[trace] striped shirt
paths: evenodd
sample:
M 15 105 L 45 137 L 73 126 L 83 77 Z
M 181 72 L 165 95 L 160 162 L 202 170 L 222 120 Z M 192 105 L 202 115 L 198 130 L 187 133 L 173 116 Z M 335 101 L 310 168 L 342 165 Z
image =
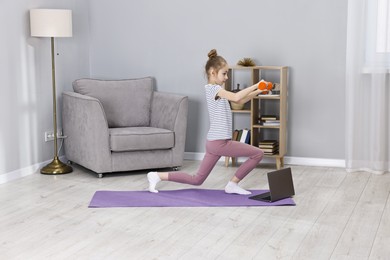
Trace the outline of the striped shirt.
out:
M 219 85 L 215 85 L 209 84 L 205 86 L 206 97 L 209 115 L 210 127 L 207 136 L 207 140 L 224 140 L 232 138 L 232 115 L 230 106 L 228 100 L 223 98 L 216 98 L 218 92 L 223 88 Z

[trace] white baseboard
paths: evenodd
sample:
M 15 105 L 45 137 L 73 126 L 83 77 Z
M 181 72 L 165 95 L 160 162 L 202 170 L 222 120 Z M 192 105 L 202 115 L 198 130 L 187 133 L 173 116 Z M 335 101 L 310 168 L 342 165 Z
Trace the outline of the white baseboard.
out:
M 345 160 L 337 159 L 329 159 L 315 158 L 295 157 L 285 157 L 284 161 L 286 165 L 287 164 L 294 165 L 311 166 L 328 167 L 332 167 L 345 168 L 346 166 Z
M 0 184 L 6 183 L 32 174 L 37 173 L 39 169 L 43 167 L 52 161 L 52 159 L 50 159 L 50 160 L 32 165 L 27 167 L 12 171 L 4 174 L 0 174 Z M 59 158 L 63 161 L 66 161 L 66 158 L 63 156 Z
M 339 167 L 344 168 L 345 166 L 345 160 L 335 159 L 326 159 L 316 158 L 294 157 L 290 157 L 286 156 L 285 158 L 284 156 L 284 164 L 293 165 L 311 166 L 326 167 Z M 197 153 L 185 152 L 184 157 L 185 160 L 202 160 L 204 156 L 204 153 Z M 261 163 L 275 163 L 275 160 L 271 158 L 264 158 Z M 238 160 L 239 162 L 244 161 L 245 158 L 239 158 Z M 226 159 L 223 157 L 221 157 L 220 161 L 224 161 Z
M 287 165 L 317 166 L 320 167 L 338 167 L 345 168 L 345 160 L 335 159 L 308 158 L 302 157 L 285 157 L 283 162 Z M 6 183 L 15 180 L 35 173 L 41 168 L 52 161 L 50 160 L 43 162 L 39 163 L 20 169 L 10 172 L 4 174 L 0 174 L 0 184 Z M 202 160 L 205 154 L 203 153 L 184 152 L 184 160 Z M 275 163 L 275 160 L 271 158 L 264 158 L 261 163 Z M 63 161 L 66 161 L 66 157 L 62 156 L 59 158 Z M 241 162 L 246 158 L 239 158 L 238 161 Z M 220 161 L 224 161 L 225 157 L 221 157 Z

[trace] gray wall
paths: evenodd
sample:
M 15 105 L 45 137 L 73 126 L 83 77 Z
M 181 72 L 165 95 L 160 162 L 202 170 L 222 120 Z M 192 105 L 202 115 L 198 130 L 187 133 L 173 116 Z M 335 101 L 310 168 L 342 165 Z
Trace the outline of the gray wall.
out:
M 344 126 L 345 72 L 347 0 L 277 0 L 210 1 L 206 0 L 189 1 L 173 0 L 160 1 L 152 0 L 137 1 L 117 0 L 106 1 L 94 0 L 90 1 L 91 35 L 91 76 L 101 78 L 130 78 L 150 75 L 156 78 L 158 90 L 188 95 L 190 100 L 186 152 L 204 152 L 204 142 L 208 126 L 208 120 L 203 88 L 206 81 L 203 70 L 209 49 L 214 48 L 233 65 L 242 57 L 252 57 L 260 65 L 284 65 L 290 67 L 289 88 L 288 156 L 297 157 L 344 159 Z
M 0 174 L 9 173 L 51 159 L 53 155 L 53 142 L 44 143 L 44 132 L 52 129 L 52 105 L 50 51 L 50 40 L 46 38 L 33 38 L 29 36 L 29 21 L 28 10 L 34 8 L 64 8 L 73 10 L 73 38 L 63 38 L 56 40 L 57 51 L 60 55 L 56 56 L 58 106 L 61 105 L 60 93 L 64 90 L 70 90 L 72 80 L 82 77 L 125 78 L 155 76 L 158 90 L 189 95 L 190 103 L 186 152 L 204 152 L 204 142 L 208 126 L 208 120 L 203 91 L 205 80 L 203 69 L 209 49 L 216 48 L 232 65 L 244 57 L 253 57 L 259 65 L 285 65 L 290 67 L 289 88 L 289 156 L 317 158 L 344 159 L 344 113 L 345 57 L 347 0 L 277 0 L 209 1 L 203 0 L 191 1 L 169 0 L 164 1 L 90 0 L 0 0 L 0 72 L 1 84 L 0 107 Z
M 76 78 L 89 75 L 88 24 L 88 2 L 75 0 L 64 1 L 60 0 L 0 0 L 0 30 L 1 34 L 0 47 L 0 71 L 1 87 L 0 102 L 0 174 L 12 172 L 53 158 L 53 142 L 44 142 L 44 131 L 53 130 L 52 115 L 52 95 L 51 72 L 50 38 L 30 38 L 29 19 L 29 9 L 36 8 L 61 8 L 73 10 L 74 38 L 63 38 L 56 40 L 57 51 L 59 54 L 56 58 L 58 106 L 60 106 L 60 95 L 62 91 L 71 89 L 71 82 Z

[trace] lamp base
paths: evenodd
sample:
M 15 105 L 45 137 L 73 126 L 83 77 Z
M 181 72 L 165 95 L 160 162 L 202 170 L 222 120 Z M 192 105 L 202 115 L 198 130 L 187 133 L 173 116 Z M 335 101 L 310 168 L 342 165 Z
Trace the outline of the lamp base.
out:
M 66 164 L 65 164 L 58 159 L 58 157 L 55 157 L 52 162 L 43 167 L 40 172 L 43 174 L 50 175 L 55 175 L 71 173 L 73 171 L 72 167 Z

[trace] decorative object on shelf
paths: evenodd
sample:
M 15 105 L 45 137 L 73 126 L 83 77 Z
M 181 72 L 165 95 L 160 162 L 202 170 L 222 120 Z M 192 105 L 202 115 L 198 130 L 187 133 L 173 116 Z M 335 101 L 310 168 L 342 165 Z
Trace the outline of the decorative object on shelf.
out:
M 280 83 L 273 83 L 272 91 L 270 92 L 273 92 L 269 94 L 276 95 L 280 95 Z
M 231 91 L 235 93 L 236 93 L 240 91 L 240 84 L 238 83 L 236 88 Z
M 250 58 L 244 58 L 240 60 L 239 60 L 237 64 L 238 65 L 246 67 L 256 66 L 255 62 Z
M 57 134 L 56 92 L 55 77 L 55 66 L 54 43 L 54 37 L 72 37 L 72 10 L 56 9 L 30 9 L 30 21 L 31 37 L 51 37 L 51 52 L 52 74 L 53 110 L 54 143 L 54 158 L 52 162 L 42 168 L 40 173 L 51 175 L 65 174 L 73 171 L 72 167 L 62 162 L 58 157 Z
M 234 110 L 241 110 L 243 109 L 245 104 L 241 104 L 231 101 L 230 100 L 231 108 Z M 240 84 L 237 84 L 237 88 L 233 90 L 231 91 L 235 93 L 236 93 L 240 91 Z

